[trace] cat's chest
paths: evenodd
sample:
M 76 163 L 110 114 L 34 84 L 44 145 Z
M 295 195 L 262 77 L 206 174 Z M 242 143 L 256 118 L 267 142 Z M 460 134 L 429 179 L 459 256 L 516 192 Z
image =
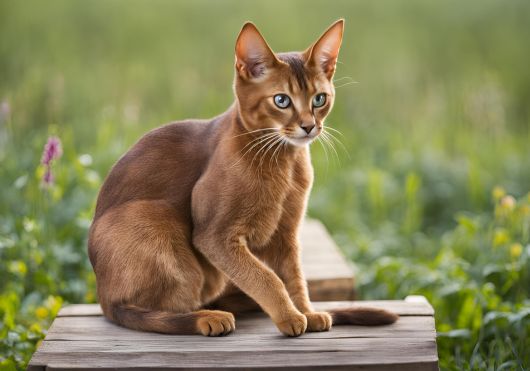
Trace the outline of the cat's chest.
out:
M 251 249 L 260 248 L 268 243 L 281 222 L 282 211 L 285 200 L 288 196 L 288 192 L 281 195 L 275 194 L 268 197 L 265 196 L 252 205 L 251 217 L 246 220 L 245 231 L 246 229 L 246 239 Z
M 306 195 L 310 184 L 310 178 L 311 174 L 306 174 L 302 177 L 296 175 L 300 174 L 292 168 L 290 172 L 282 172 L 282 176 L 275 179 L 269 179 L 257 189 L 253 191 L 257 197 L 253 197 L 252 201 L 252 205 L 248 205 L 251 217 L 247 219 L 247 241 L 251 249 L 259 249 L 268 244 L 281 223 L 285 222 L 283 216 L 286 209 L 301 209 L 305 208 Z

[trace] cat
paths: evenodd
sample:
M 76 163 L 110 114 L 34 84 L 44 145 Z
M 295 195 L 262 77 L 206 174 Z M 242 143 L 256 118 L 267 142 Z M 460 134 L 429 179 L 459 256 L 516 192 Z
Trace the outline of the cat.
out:
M 313 175 L 308 145 L 322 132 L 324 119 L 332 108 L 335 93 L 332 80 L 342 39 L 344 20 L 339 20 L 329 27 L 318 40 L 304 52 L 274 53 L 253 23 L 245 23 L 238 36 L 235 49 L 234 103 L 226 112 L 210 120 L 188 120 L 165 125 L 146 134 L 113 166 L 100 191 L 88 242 L 89 256 L 96 275 L 98 298 L 105 316 L 113 322 L 131 329 L 173 334 L 225 335 L 235 330 L 234 313 L 260 308 L 270 317 L 281 333 L 287 336 L 298 336 L 307 331 L 328 331 L 333 324 L 389 325 L 398 319 L 396 314 L 377 308 L 353 308 L 322 312 L 313 311 L 301 267 L 298 229 L 305 212 Z

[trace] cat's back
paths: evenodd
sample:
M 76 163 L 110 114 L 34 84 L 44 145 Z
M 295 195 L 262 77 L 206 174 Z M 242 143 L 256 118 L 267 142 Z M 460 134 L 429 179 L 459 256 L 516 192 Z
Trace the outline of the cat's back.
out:
M 193 186 L 203 170 L 212 151 L 216 147 L 218 127 L 218 120 L 188 120 L 171 123 L 152 130 L 147 133 L 120 158 L 110 171 L 100 191 L 96 207 L 95 220 L 108 209 L 133 200 L 151 200 L 162 199 L 168 201 L 176 207 L 183 206 L 190 197 Z

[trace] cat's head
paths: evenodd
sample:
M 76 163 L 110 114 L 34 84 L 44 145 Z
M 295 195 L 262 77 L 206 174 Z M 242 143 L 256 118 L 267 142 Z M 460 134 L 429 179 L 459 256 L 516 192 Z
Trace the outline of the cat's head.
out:
M 318 40 L 303 52 L 280 53 L 274 54 L 253 23 L 245 23 L 238 37 L 235 50 L 236 58 L 235 94 L 239 104 L 240 113 L 247 130 L 266 133 L 268 129 L 276 131 L 291 144 L 301 146 L 308 144 L 322 132 L 324 119 L 330 111 L 333 105 L 335 91 L 332 80 L 343 35 L 344 20 L 339 20 L 328 28 Z

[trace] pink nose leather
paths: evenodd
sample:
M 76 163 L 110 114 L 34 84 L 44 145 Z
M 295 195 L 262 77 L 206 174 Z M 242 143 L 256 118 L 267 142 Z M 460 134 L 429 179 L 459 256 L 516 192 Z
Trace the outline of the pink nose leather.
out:
M 314 124 L 310 123 L 304 123 L 300 125 L 303 130 L 308 134 L 310 133 L 315 126 Z

